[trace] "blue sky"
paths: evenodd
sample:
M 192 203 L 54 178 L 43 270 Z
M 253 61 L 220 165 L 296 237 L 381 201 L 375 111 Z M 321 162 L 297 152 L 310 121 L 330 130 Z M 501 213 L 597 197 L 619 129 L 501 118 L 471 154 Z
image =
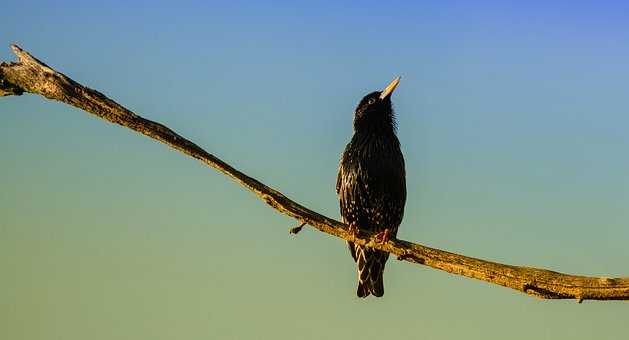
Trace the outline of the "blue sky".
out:
M 73 79 L 102 92 L 144 117 L 162 122 L 224 160 L 317 211 L 338 219 L 334 183 L 339 155 L 351 135 L 352 110 L 361 97 L 401 74 L 402 81 L 393 98 L 407 167 L 409 196 L 399 237 L 438 248 L 496 261 L 588 275 L 627 276 L 629 207 L 627 93 L 629 74 L 629 5 L 623 2 L 418 2 L 230 2 L 140 3 L 127 1 L 94 4 L 79 2 L 13 2 L 3 5 L 4 20 L 0 36 L 0 60 L 14 60 L 8 46 L 13 41 Z M 0 188 L 0 298 L 0 339 L 89 339 L 308 338 L 317 339 L 398 337 L 436 339 L 538 338 L 543 339 L 617 339 L 625 332 L 626 304 L 619 302 L 540 301 L 506 289 L 393 260 L 386 270 L 386 298 L 363 300 L 355 298 L 355 268 L 343 242 L 307 229 L 295 238 L 286 232 L 296 222 L 277 213 L 223 176 L 148 139 L 61 104 L 28 95 L 0 99 Z

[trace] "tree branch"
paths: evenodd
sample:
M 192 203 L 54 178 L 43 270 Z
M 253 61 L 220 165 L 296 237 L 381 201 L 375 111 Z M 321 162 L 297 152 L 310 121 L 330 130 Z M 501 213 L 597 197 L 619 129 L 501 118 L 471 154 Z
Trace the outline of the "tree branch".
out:
M 165 144 L 184 154 L 188 155 L 221 172 L 252 192 L 273 208 L 297 220 L 301 224 L 308 224 L 321 231 L 340 238 L 388 252 L 405 261 L 424 265 L 451 273 L 481 280 L 514 289 L 540 298 L 557 299 L 596 300 L 629 300 L 629 278 L 590 277 L 569 275 L 542 269 L 507 265 L 478 259 L 444 251 L 397 239 L 392 239 L 383 244 L 376 241 L 373 233 L 361 233 L 355 236 L 348 231 L 348 226 L 311 210 L 293 201 L 278 191 L 239 171 L 162 124 L 148 120 L 137 115 L 97 91 L 86 87 L 49 67 L 15 45 L 10 46 L 18 57 L 18 62 L 0 63 L 0 96 L 20 95 L 25 92 L 41 95 L 49 99 L 59 101 L 81 109 L 107 121 L 129 128 Z M 291 229 L 296 233 L 301 227 Z

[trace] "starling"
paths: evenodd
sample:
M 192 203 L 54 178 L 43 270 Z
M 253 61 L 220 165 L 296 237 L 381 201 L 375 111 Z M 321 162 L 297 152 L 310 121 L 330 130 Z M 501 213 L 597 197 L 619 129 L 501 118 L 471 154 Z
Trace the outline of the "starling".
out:
M 343 221 L 348 224 L 353 232 L 364 231 L 376 232 L 379 239 L 384 242 L 391 236 L 395 237 L 403 216 L 406 197 L 405 164 L 396 133 L 396 123 L 391 101 L 391 96 L 401 78 L 397 77 L 383 90 L 370 93 L 361 100 L 354 112 L 353 127 L 354 134 L 342 154 L 337 177 L 336 188 L 340 203 L 340 210 Z M 385 252 L 348 242 L 350 252 L 357 265 L 358 277 L 357 297 L 366 297 L 371 294 L 379 298 L 384 295 L 383 276 L 384 267 L 389 255 Z

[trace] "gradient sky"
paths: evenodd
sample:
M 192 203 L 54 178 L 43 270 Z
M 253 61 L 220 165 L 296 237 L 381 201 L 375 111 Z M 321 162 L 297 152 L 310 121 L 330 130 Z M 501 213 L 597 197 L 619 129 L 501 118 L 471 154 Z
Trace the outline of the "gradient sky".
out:
M 70 77 L 102 92 L 145 117 L 162 122 L 238 168 L 329 217 L 339 218 L 334 186 L 339 155 L 350 137 L 353 108 L 364 94 L 381 88 L 397 74 L 403 78 L 393 98 L 398 117 L 400 139 L 407 162 L 408 203 L 399 237 L 438 248 L 495 261 L 547 268 L 580 275 L 629 276 L 629 152 L 629 3 L 620 1 L 500 2 L 335 1 L 326 3 L 172 2 L 110 1 L 106 3 L 8 1 L 2 5 L 3 21 L 0 33 L 0 60 L 14 60 L 8 46 L 13 41 Z M 384 299 L 356 299 L 354 265 L 343 241 L 308 229 L 295 238 L 287 233 L 296 222 L 276 212 L 224 176 L 145 137 L 97 119 L 77 109 L 36 96 L 0 97 L 0 338 L 13 340 L 62 339 L 375 339 L 384 337 L 435 339 L 618 339 L 626 337 L 629 304 L 621 302 L 542 301 L 504 288 L 393 260 L 386 270 Z

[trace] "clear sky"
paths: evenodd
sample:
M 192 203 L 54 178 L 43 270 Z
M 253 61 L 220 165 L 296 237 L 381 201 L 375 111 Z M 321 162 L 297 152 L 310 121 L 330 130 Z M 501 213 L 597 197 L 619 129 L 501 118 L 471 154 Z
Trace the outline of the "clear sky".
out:
M 626 1 L 534 2 L 393 1 L 271 2 L 164 2 L 103 1 L 98 3 L 5 1 L 2 6 L 0 60 L 14 60 L 8 46 L 13 41 L 70 77 L 102 92 L 145 117 L 160 121 L 242 170 L 329 217 L 339 218 L 334 186 L 339 155 L 351 135 L 352 111 L 361 97 L 401 74 L 402 81 L 393 97 L 408 174 L 408 202 L 399 237 L 438 248 L 495 261 L 547 268 L 580 275 L 629 276 L 629 101 L 629 5 Z M 384 299 L 355 298 L 356 270 L 343 241 L 307 229 L 295 238 L 287 233 L 296 222 L 278 213 L 223 176 L 147 138 L 99 120 L 79 110 L 32 95 L 0 99 L 0 338 L 13 340 L 68 339 L 377 339 L 386 337 L 436 339 L 625 339 L 629 305 L 619 302 L 542 301 L 507 289 L 413 265 L 391 261 L 386 271 Z

